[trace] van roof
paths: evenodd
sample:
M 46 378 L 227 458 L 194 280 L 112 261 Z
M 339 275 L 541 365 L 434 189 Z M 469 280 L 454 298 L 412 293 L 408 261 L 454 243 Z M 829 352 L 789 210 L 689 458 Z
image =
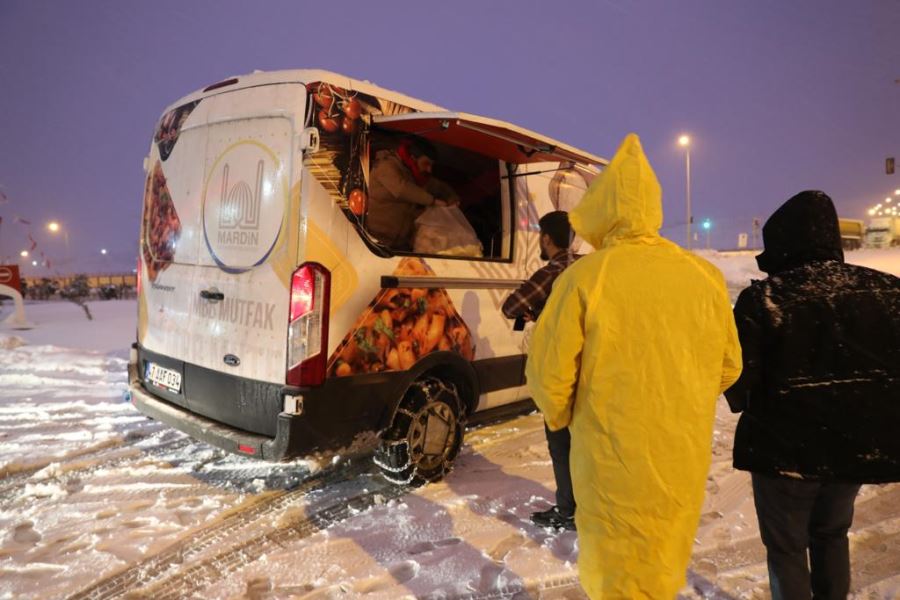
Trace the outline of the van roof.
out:
M 380 87 L 366 80 L 359 80 L 329 71 L 316 69 L 296 69 L 298 70 L 258 71 L 246 75 L 234 76 L 183 97 L 166 108 L 163 114 L 174 108 L 203 98 L 222 93 L 259 86 L 292 82 L 304 84 L 322 82 L 346 89 L 356 91 L 409 107 L 424 114 L 419 116 L 467 118 L 495 128 L 508 130 L 526 136 L 534 142 L 550 148 L 562 150 L 565 157 L 576 162 L 598 165 L 608 165 L 607 160 L 540 134 L 500 120 L 461 113 L 451 113 L 441 106 L 420 100 L 395 91 Z M 414 115 L 407 115 L 408 119 L 416 119 Z

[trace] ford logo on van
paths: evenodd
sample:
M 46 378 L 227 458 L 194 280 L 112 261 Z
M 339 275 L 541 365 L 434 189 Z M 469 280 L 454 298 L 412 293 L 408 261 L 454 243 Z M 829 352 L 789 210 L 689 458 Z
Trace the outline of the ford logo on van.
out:
M 222 358 L 226 365 L 230 366 L 235 367 L 240 365 L 240 358 L 235 355 L 231 354 L 227 354 Z

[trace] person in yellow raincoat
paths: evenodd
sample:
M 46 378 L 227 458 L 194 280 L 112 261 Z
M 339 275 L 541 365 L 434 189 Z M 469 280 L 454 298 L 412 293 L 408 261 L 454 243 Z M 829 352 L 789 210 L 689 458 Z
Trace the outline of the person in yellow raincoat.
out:
M 569 218 L 575 232 L 597 249 L 572 265 L 558 278 L 533 334 L 526 369 L 529 388 L 551 431 L 569 426 L 572 438 L 570 460 L 575 497 L 581 583 L 591 598 L 674 598 L 683 585 L 701 509 L 710 462 L 715 405 L 718 396 L 738 378 L 743 361 L 723 275 L 710 263 L 662 238 L 658 232 L 662 224 L 661 188 L 635 134 L 629 134 L 606 169 L 596 178 Z

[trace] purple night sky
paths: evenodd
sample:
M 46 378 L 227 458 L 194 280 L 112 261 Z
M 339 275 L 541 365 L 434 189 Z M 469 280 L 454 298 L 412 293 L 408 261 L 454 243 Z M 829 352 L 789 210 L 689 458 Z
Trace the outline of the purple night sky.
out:
M 29 231 L 59 272 L 131 271 L 135 264 L 144 175 L 141 167 L 156 122 L 166 104 L 207 84 L 256 69 L 325 68 L 458 110 L 500 118 L 609 158 L 626 132 L 637 131 L 664 188 L 665 236 L 684 243 L 684 154 L 675 141 L 682 131 L 691 135 L 692 191 L 695 219 L 711 218 L 713 247 L 735 247 L 738 232 L 749 232 L 753 216 L 766 217 L 785 199 L 799 190 L 818 187 L 833 196 L 842 216 L 863 219 L 867 208 L 900 188 L 900 175 L 884 175 L 884 158 L 900 154 L 900 4 L 895 0 L 760 0 L 739 2 L 715 0 L 607 0 L 538 2 L 519 0 L 333 2 L 289 1 L 64 1 L 0 0 L 0 235 L 0 259 L 18 260 Z M 69 246 L 44 228 L 54 218 L 69 234 Z M 25 275 L 50 273 L 27 264 Z

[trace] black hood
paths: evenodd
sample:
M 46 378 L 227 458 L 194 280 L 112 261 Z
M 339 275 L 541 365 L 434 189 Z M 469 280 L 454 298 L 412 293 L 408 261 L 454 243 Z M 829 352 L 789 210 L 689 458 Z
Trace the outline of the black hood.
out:
M 829 196 L 820 191 L 808 190 L 793 196 L 772 214 L 763 227 L 764 251 L 755 258 L 761 271 L 772 274 L 800 266 L 813 261 L 831 260 L 844 261 L 837 213 Z

